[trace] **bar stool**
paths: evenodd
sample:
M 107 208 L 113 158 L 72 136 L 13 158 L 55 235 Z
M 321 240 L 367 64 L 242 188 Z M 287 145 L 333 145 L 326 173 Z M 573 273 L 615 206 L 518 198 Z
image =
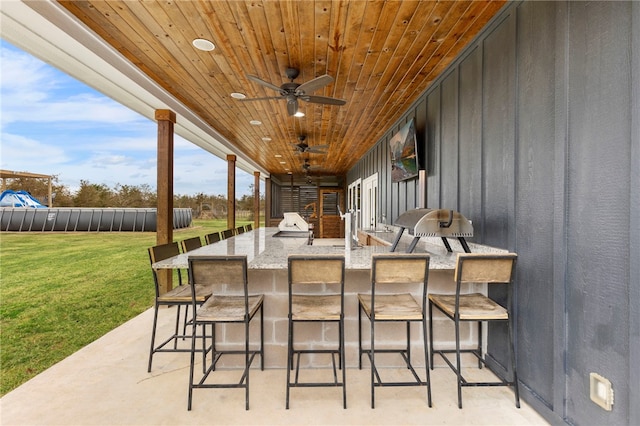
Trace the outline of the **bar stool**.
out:
M 322 255 L 313 256 L 301 255 L 290 255 L 288 259 L 289 302 L 288 323 L 288 343 L 286 409 L 289 409 L 290 387 L 342 387 L 343 393 L 343 408 L 347 408 L 344 342 L 344 292 L 345 260 L 344 256 Z M 294 348 L 294 325 L 317 323 L 333 323 L 338 325 L 338 337 L 337 348 L 330 348 L 326 343 L 317 348 L 299 349 Z M 300 359 L 301 354 L 330 354 L 333 368 L 333 381 L 321 382 L 303 382 L 299 381 Z M 342 377 L 340 381 L 337 374 L 335 355 L 339 357 L 339 367 L 342 371 Z M 294 362 L 294 356 L 297 356 L 295 368 L 295 377 L 292 382 L 291 375 Z
M 214 232 L 205 235 L 205 241 L 207 245 L 212 244 L 221 240 L 221 237 L 219 232 Z
M 514 348 L 513 301 L 512 291 L 517 255 L 513 253 L 505 254 L 458 254 L 454 278 L 456 282 L 456 294 L 429 294 L 430 346 L 431 365 L 433 369 L 433 354 L 437 352 L 457 375 L 458 405 L 462 409 L 462 395 L 461 388 L 465 386 L 514 386 L 516 408 L 520 408 L 518 383 Z M 513 380 L 509 381 L 491 369 L 486 363 L 482 353 L 482 323 L 491 321 L 507 322 L 508 336 L 509 358 L 511 366 Z M 433 338 L 433 311 L 435 307 L 448 318 L 454 321 L 456 349 L 434 349 Z M 483 382 L 469 382 L 463 377 L 461 369 L 461 353 L 472 353 L 478 360 L 478 367 L 486 366 L 498 377 L 499 381 Z M 467 294 L 461 294 L 462 284 L 475 284 L 473 283 L 503 284 L 507 285 L 507 303 L 505 308 L 492 299 L 479 293 Z M 476 348 L 470 349 L 460 349 L 460 323 L 464 322 L 478 322 L 478 343 Z M 455 367 L 446 354 L 455 352 L 456 360 Z
M 359 306 L 359 368 L 362 369 L 362 355 L 366 354 L 370 360 L 371 368 L 371 408 L 375 408 L 375 387 L 390 386 L 426 386 L 428 405 L 432 406 L 429 363 L 427 344 L 426 305 L 430 256 L 426 254 L 396 254 L 386 253 L 372 255 L 371 284 L 371 292 L 367 294 L 358 294 Z M 383 380 L 376 365 L 376 357 L 377 353 L 395 353 L 400 354 L 412 376 L 412 381 L 399 381 Z M 380 348 L 376 347 L 375 327 L 377 322 L 398 323 L 406 323 L 406 346 L 402 348 Z M 422 380 L 411 363 L 411 341 L 410 322 L 420 322 L 422 327 L 426 379 Z M 362 343 L 362 313 L 370 320 L 370 349 L 364 349 Z M 407 292 L 408 285 L 414 287 L 421 298 L 418 302 L 410 293 L 395 293 L 399 287 Z
M 184 240 L 182 240 L 180 244 L 181 244 L 182 252 L 186 253 L 195 249 L 202 247 L 202 242 L 200 238 L 201 237 L 195 236 L 197 237 L 188 238 Z
M 191 410 L 193 389 L 198 388 L 245 388 L 245 409 L 249 410 L 249 375 L 251 365 L 256 355 L 260 356 L 260 369 L 264 370 L 264 341 L 263 294 L 250 295 L 248 287 L 247 259 L 246 255 L 228 255 L 226 256 L 192 256 L 188 257 L 189 271 L 189 280 L 192 289 L 199 284 L 211 285 L 213 289 L 211 297 L 197 309 L 197 294 L 192 290 L 193 325 L 203 325 L 203 334 L 202 339 L 206 354 L 211 352 L 211 361 L 199 381 L 194 381 L 195 344 L 196 340 L 195 331 L 192 340 L 190 364 L 190 375 L 188 395 L 188 410 Z M 244 359 L 244 367 L 239 381 L 231 383 L 207 382 L 208 377 L 216 370 L 216 365 L 223 355 L 242 355 Z M 233 343 L 226 342 L 225 349 L 219 350 L 216 345 L 216 328 L 217 324 L 242 324 L 244 331 L 244 341 L 241 349 L 233 349 Z M 260 339 L 259 348 L 251 350 L 249 333 L 251 322 L 259 311 L 260 315 Z M 211 327 L 211 346 L 206 346 L 207 337 L 205 333 L 209 323 Z M 225 333 L 231 337 L 232 333 Z
M 186 331 L 186 327 L 189 322 L 187 317 L 188 313 L 188 308 L 192 303 L 192 294 L 190 285 L 182 285 L 181 271 L 178 268 L 179 285 L 166 293 L 161 294 L 160 285 L 158 275 L 156 270 L 152 268 L 152 272 L 155 286 L 154 317 L 152 329 L 151 342 L 148 365 L 148 372 L 150 372 L 152 367 L 153 355 L 159 352 L 191 352 L 190 348 L 178 348 L 178 340 L 187 338 Z M 156 346 L 155 344 L 159 306 L 175 306 L 177 309 L 175 327 L 173 334 L 161 343 Z M 151 265 L 162 260 L 179 255 L 180 251 L 177 242 L 150 247 L 148 251 Z M 197 285 L 195 287 L 196 303 L 199 305 L 205 302 L 210 295 L 212 290 L 209 286 Z M 180 317 L 181 307 L 185 307 L 183 330 L 181 335 L 179 331 Z M 166 346 L 173 342 L 173 347 Z

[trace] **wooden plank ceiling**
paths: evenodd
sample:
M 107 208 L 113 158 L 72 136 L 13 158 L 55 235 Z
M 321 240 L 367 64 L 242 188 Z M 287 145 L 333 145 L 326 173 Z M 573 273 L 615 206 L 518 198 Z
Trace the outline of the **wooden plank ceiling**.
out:
M 505 1 L 481 1 L 281 0 L 217 0 L 213 1 L 159 0 L 132 1 L 128 0 L 65 0 L 60 3 L 101 37 L 233 143 L 237 148 L 273 174 L 302 174 L 305 158 L 317 175 L 343 176 L 373 145 L 500 9 Z M 295 83 L 301 84 L 325 74 L 332 76 L 333 82 L 309 94 L 347 100 L 344 106 L 328 105 L 299 101 L 299 109 L 306 114 L 301 118 L 289 116 L 285 98 L 247 102 L 231 98 L 231 92 L 244 93 L 248 98 L 279 97 L 279 93 L 248 78 L 248 73 L 279 87 L 288 81 L 284 70 L 291 67 L 300 70 Z M 326 154 L 298 153 L 295 146 L 301 134 L 309 146 L 327 145 Z M 215 46 L 214 51 L 200 51 L 191 42 L 198 38 L 210 40 Z M 259 120 L 263 125 L 251 125 L 250 120 Z

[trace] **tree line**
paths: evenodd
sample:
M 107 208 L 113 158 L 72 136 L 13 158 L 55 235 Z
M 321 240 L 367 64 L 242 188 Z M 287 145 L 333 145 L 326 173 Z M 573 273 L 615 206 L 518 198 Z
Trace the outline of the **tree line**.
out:
M 157 194 L 155 189 L 148 184 L 136 185 L 129 185 L 117 184 L 112 188 L 105 184 L 95 184 L 81 179 L 79 190 L 74 191 L 58 181 L 58 177 L 54 175 L 51 180 L 53 207 L 114 207 L 157 208 Z M 192 208 L 195 217 L 219 218 L 226 217 L 227 199 L 225 195 L 209 195 L 202 193 L 194 195 L 186 195 L 174 194 L 174 208 Z M 34 178 L 12 178 L 5 180 L 7 186 L 3 189 L 23 190 L 28 192 L 44 205 L 49 205 L 48 194 L 49 190 L 47 180 Z M 251 195 L 244 195 L 236 200 L 236 210 L 251 212 L 254 208 L 253 183 L 249 187 Z M 264 209 L 264 198 L 262 194 L 260 198 L 261 209 Z

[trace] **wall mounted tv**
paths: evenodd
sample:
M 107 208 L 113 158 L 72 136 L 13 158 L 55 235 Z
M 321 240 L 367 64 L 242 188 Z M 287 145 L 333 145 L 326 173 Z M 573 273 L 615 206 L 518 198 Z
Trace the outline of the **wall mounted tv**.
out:
M 419 164 L 417 152 L 417 141 L 415 129 L 414 119 L 410 119 L 390 140 L 391 174 L 392 182 L 397 182 L 417 177 L 419 172 Z

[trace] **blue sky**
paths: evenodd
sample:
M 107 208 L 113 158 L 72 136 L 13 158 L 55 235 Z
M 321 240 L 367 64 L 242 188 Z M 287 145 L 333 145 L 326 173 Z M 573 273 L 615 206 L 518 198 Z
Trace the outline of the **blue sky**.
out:
M 91 88 L 1 39 L 0 47 L 0 169 L 23 171 L 58 176 L 58 182 L 75 191 L 82 181 L 110 186 L 147 184 L 156 189 L 156 123 L 121 105 Z M 174 193 L 184 195 L 201 193 L 226 196 L 227 178 L 227 163 L 177 135 L 174 140 Z M 250 194 L 249 187 L 254 181 L 254 176 L 238 169 L 236 175 L 236 195 Z

